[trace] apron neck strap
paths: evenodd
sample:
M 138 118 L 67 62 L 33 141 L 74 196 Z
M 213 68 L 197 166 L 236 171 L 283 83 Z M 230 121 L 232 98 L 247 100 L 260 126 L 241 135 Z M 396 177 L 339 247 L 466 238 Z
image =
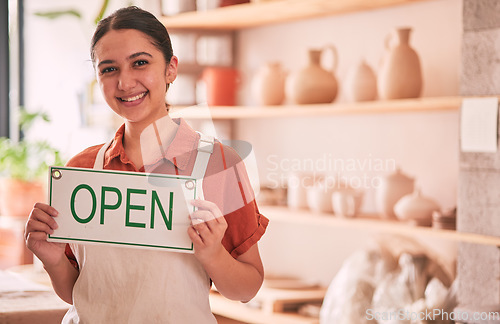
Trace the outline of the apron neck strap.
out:
M 104 165 L 104 156 L 106 151 L 113 141 L 113 139 L 108 142 L 104 144 L 98 152 L 97 156 L 96 156 L 93 169 L 98 170 L 102 170 Z

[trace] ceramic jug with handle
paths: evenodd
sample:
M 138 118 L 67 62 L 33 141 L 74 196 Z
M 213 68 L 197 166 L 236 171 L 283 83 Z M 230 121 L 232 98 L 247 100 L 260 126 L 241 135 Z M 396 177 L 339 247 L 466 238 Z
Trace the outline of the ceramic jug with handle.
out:
M 331 103 L 336 98 L 338 89 L 337 79 L 334 74 L 337 66 L 337 52 L 335 46 L 328 46 L 322 49 L 309 49 L 309 63 L 306 67 L 291 75 L 287 81 L 287 95 L 294 102 L 298 104 L 310 104 Z M 323 52 L 328 49 L 331 51 L 333 58 L 333 69 L 329 71 L 321 66 L 321 57 Z

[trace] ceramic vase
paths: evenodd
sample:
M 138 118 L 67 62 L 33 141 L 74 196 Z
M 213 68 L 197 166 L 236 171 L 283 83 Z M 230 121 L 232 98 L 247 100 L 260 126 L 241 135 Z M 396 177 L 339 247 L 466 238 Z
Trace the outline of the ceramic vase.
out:
M 253 79 L 252 86 L 254 95 L 257 101 L 261 105 L 280 105 L 283 103 L 285 96 L 285 88 L 286 74 L 283 70 L 280 63 L 276 62 L 271 62 L 260 68 Z
M 395 46 L 389 46 L 389 43 L 393 43 L 393 37 L 386 38 L 386 46 L 387 52 L 382 62 L 378 80 L 379 97 L 384 100 L 408 98 L 415 98 L 420 96 L 422 87 L 422 75 L 420 61 L 419 57 L 415 50 L 409 44 L 411 28 L 400 28 L 395 31 L 397 38 Z
M 296 104 L 311 104 L 330 103 L 336 98 L 337 94 L 338 86 L 336 78 L 334 74 L 337 64 L 337 52 L 334 46 L 330 46 L 323 49 L 313 49 L 309 50 L 309 65 L 297 72 L 291 75 L 287 81 L 287 94 Z M 321 57 L 324 50 L 330 49 L 333 57 L 333 67 L 331 71 L 324 69 L 321 65 Z
M 372 68 L 367 64 L 365 60 L 361 60 L 359 63 L 350 70 L 346 79 L 346 83 L 345 88 L 348 99 L 355 102 L 376 100 L 377 94 L 377 81 L 376 76 Z
M 402 173 L 399 168 L 395 172 L 382 178 L 380 185 L 377 189 L 376 195 L 376 202 L 378 211 L 384 219 L 395 219 L 396 216 L 393 210 L 395 205 L 398 201 L 402 197 L 413 192 L 414 188 L 414 179 Z
M 399 200 L 394 207 L 394 211 L 398 219 L 402 221 L 408 222 L 414 225 L 423 226 L 432 226 L 432 216 L 434 211 L 439 211 L 439 206 L 436 202 L 429 198 L 425 197 L 421 194 L 420 190 L 415 190 L 413 193 L 406 195 Z

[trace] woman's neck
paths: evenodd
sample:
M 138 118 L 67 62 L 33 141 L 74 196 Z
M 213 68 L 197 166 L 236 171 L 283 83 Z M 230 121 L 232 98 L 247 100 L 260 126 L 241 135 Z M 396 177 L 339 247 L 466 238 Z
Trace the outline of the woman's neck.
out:
M 146 123 L 136 123 L 125 121 L 125 130 L 123 139 L 123 143 L 125 154 L 134 164 L 138 171 L 144 164 L 142 157 L 141 140 L 141 136 L 146 128 L 151 126 L 154 122 L 155 127 L 161 136 L 161 141 L 164 147 L 170 145 L 176 134 L 178 126 L 171 118 L 165 110 L 165 113 L 160 116 L 154 121 Z M 149 142 L 157 142 L 156 138 L 147 141 Z M 147 132 L 144 134 L 148 134 L 151 132 Z

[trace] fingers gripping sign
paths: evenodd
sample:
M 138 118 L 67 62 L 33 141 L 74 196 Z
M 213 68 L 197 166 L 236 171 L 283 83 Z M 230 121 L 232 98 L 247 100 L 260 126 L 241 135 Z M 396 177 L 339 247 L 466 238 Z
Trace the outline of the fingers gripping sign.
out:
M 197 199 L 190 202 L 193 206 L 197 208 L 190 216 L 192 226 L 188 228 L 188 233 L 194 245 L 194 253 L 201 261 L 210 260 L 224 249 L 222 242 L 227 227 L 227 223 L 223 215 L 218 206 L 214 203 L 206 200 Z
M 45 266 L 49 266 L 57 263 L 64 255 L 65 244 L 47 242 L 47 235 L 52 233 L 59 227 L 54 218 L 58 216 L 58 212 L 52 207 L 46 204 L 40 203 L 36 203 L 31 212 L 25 227 L 24 237 L 26 242 L 26 246 L 42 261 Z

